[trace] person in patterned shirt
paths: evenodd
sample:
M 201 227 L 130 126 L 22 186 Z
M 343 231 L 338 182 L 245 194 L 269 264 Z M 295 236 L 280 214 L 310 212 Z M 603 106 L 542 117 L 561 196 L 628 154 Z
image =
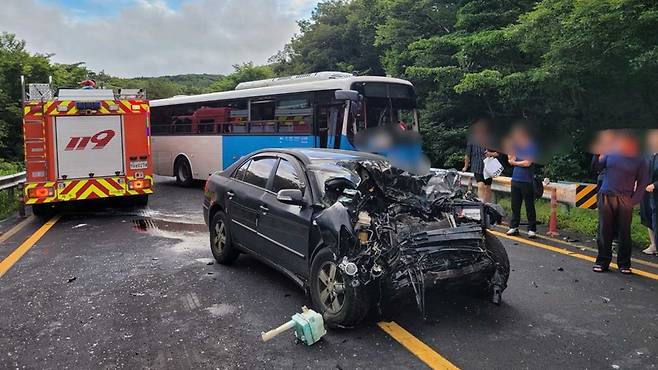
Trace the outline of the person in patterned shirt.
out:
M 470 169 L 474 174 L 478 189 L 478 195 L 481 200 L 486 203 L 490 203 L 493 198 L 493 193 L 491 189 L 492 182 L 492 178 L 485 179 L 483 174 L 484 170 L 484 159 L 487 157 L 498 157 L 499 153 L 489 149 L 492 141 L 490 132 L 489 121 L 485 119 L 479 119 L 472 124 L 471 131 L 467 145 L 463 171 L 466 172 Z

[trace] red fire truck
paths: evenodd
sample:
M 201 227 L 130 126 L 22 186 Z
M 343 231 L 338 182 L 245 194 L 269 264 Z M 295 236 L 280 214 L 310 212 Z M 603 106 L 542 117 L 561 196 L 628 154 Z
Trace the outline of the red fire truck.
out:
M 150 141 L 149 105 L 142 90 L 120 90 L 116 93 L 109 89 L 96 89 L 90 81 L 81 89 L 59 89 L 56 93 L 50 84 L 29 84 L 26 91 L 23 78 L 23 129 L 25 149 L 26 182 L 24 186 L 24 202 L 31 206 L 35 215 L 48 215 L 56 203 L 104 198 L 121 197 L 132 200 L 136 205 L 145 205 L 153 191 L 152 163 Z

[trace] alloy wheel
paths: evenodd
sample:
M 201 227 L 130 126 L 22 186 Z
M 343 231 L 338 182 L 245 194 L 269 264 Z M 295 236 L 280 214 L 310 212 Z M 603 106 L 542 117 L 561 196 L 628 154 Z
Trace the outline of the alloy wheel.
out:
M 326 261 L 321 267 L 318 276 L 318 285 L 320 302 L 324 310 L 330 313 L 335 314 L 339 312 L 343 306 L 345 298 L 345 286 L 343 277 L 336 264 L 331 261 Z
M 221 253 L 226 245 L 227 238 L 226 237 L 226 230 L 224 222 L 220 221 L 214 225 L 215 236 L 213 240 L 213 247 L 216 251 Z

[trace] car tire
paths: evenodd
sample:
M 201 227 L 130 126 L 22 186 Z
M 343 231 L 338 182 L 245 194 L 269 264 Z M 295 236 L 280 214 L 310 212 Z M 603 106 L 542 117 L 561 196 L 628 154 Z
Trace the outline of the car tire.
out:
M 323 248 L 314 257 L 311 267 L 310 281 L 311 299 L 316 310 L 321 313 L 328 326 L 333 327 L 353 327 L 358 324 L 364 319 L 370 308 L 371 297 L 368 290 L 364 286 L 353 287 L 338 267 L 333 252 L 328 248 Z M 333 269 L 333 277 L 331 272 Z
M 239 257 L 239 252 L 232 244 L 226 216 L 222 211 L 217 211 L 212 218 L 209 229 L 210 229 L 210 241 L 211 251 L 216 261 L 221 264 L 226 265 L 232 264 Z
M 503 267 L 504 272 L 503 277 L 506 284 L 509 277 L 510 269 L 510 264 L 508 255 L 504 246 L 502 242 L 496 237 L 488 233 L 487 232 L 485 240 L 486 247 L 491 253 L 493 258 L 496 263 Z
M 501 275 L 498 283 L 502 283 L 503 289 L 507 286 L 507 284 L 510 272 L 510 264 L 508 255 L 502 242 L 496 237 L 488 233 L 487 232 L 485 239 L 485 247 L 491 254 L 491 256 L 495 263 L 499 266 Z M 486 284 L 480 288 L 480 294 L 483 298 L 492 299 L 494 303 L 499 304 L 502 291 L 496 292 L 491 284 Z
M 186 158 L 182 158 L 177 159 L 174 166 L 174 172 L 176 179 L 176 183 L 180 186 L 186 187 L 190 187 L 193 182 L 193 178 L 189 162 Z

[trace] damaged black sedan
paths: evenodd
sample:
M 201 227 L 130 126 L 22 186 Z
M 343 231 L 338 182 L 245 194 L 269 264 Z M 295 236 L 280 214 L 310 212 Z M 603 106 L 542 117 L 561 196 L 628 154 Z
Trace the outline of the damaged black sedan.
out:
M 485 204 L 460 189 L 458 174 L 454 171 L 434 172 L 423 176 L 411 174 L 395 167 L 382 157 L 366 153 L 316 149 L 275 149 L 256 152 L 240 160 L 224 171 L 209 178 L 205 188 L 204 215 L 210 231 L 211 252 L 219 263 L 230 264 L 243 252 L 253 255 L 287 275 L 307 291 L 315 307 L 330 325 L 348 327 L 358 324 L 372 308 L 379 309 L 399 299 L 414 299 L 421 313 L 425 315 L 425 299 L 434 287 L 466 287 L 499 304 L 509 276 L 509 261 L 502 243 L 487 231 L 488 225 L 500 221 L 501 211 L 495 205 Z

